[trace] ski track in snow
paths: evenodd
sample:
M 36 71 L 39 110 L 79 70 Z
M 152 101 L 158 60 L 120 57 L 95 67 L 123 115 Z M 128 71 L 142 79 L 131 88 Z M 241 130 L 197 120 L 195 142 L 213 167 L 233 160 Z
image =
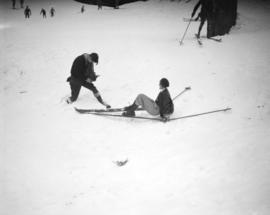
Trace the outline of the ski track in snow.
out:
M 195 2 L 151 1 L 122 5 L 120 11 L 105 7 L 99 12 L 96 6 L 85 5 L 85 14 L 79 14 L 81 4 L 74 1 L 39 1 L 27 0 L 33 14 L 29 20 L 24 19 L 22 10 L 11 10 L 11 2 L 0 2 L 0 97 L 1 175 L 0 214 L 11 215 L 85 214 L 104 215 L 110 214 L 125 215 L 174 215 L 178 214 L 193 215 L 268 215 L 270 211 L 270 126 L 270 62 L 270 27 L 269 20 L 270 4 L 266 1 L 239 1 L 239 22 L 229 35 L 224 36 L 221 43 L 203 40 L 203 47 L 199 48 L 194 37 L 199 23 L 192 23 L 182 46 L 178 44 L 187 23 L 182 21 L 182 17 L 189 17 Z M 80 54 L 94 51 L 100 53 L 100 63 L 95 68 L 96 73 L 101 75 L 95 83 L 105 100 L 115 108 L 131 104 L 138 93 L 144 93 L 154 98 L 158 93 L 158 81 L 165 76 L 171 81 L 170 93 L 173 97 L 187 86 L 191 86 L 192 90 L 186 93 L 175 101 L 175 116 L 179 116 L 230 107 L 233 111 L 164 123 L 150 121 L 82 115 L 77 114 L 71 105 L 66 105 L 64 99 L 69 96 L 70 90 L 66 81 L 73 59 Z M 101 108 L 90 91 L 82 89 L 78 101 L 73 105 L 83 108 Z M 56 10 L 56 17 L 44 19 L 38 14 L 43 7 L 48 10 L 52 5 Z M 120 168 L 113 162 L 127 159 L 128 163 Z M 141 116 L 148 116 L 142 111 Z

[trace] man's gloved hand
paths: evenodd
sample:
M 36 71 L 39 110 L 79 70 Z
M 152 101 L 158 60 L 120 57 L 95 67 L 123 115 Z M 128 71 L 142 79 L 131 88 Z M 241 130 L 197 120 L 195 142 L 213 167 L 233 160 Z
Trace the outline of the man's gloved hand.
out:
M 88 83 L 92 83 L 92 80 L 89 78 L 87 78 L 86 81 Z

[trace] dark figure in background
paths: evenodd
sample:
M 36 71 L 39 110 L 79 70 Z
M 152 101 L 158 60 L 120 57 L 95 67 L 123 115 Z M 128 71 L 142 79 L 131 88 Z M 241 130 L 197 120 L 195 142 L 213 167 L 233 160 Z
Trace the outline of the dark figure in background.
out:
M 84 5 L 81 7 L 81 13 L 84 13 L 85 10 Z
M 135 116 L 135 110 L 140 106 L 150 114 L 155 116 L 159 115 L 165 120 L 169 119 L 169 117 L 174 111 L 174 105 L 169 92 L 167 88 L 169 87 L 169 82 L 166 78 L 162 78 L 159 83 L 160 92 L 157 97 L 155 101 L 143 94 L 139 94 L 136 98 L 133 104 L 124 108 L 125 112 L 123 112 L 124 117 L 125 116 Z
M 15 9 L 16 9 L 16 0 L 12 0 L 12 8 Z
M 98 10 L 101 9 L 102 9 L 102 0 L 97 0 Z
M 22 8 L 24 8 L 24 0 L 20 0 L 21 9 Z
M 77 100 L 78 97 L 82 86 L 92 91 L 97 100 L 103 105 L 107 107 L 105 108 L 111 108 L 109 107 L 111 106 L 104 102 L 99 92 L 93 83 L 97 79 L 98 75 L 95 74 L 94 69 L 94 63 L 98 64 L 99 57 L 97 53 L 86 54 L 86 53 L 76 57 L 72 65 L 71 72 L 71 76 L 66 80 L 70 83 L 71 93 L 71 97 L 68 98 L 66 102 L 71 103 Z
M 193 18 L 198 8 L 201 6 L 201 10 L 197 18 L 196 19 L 199 17 L 200 19 L 200 23 L 199 27 L 198 32 L 196 35 L 199 39 L 200 37 L 201 31 L 203 26 L 205 23 L 205 21 L 208 21 L 208 27 L 209 29 L 211 27 L 211 23 L 213 19 L 213 0 L 199 0 L 197 4 L 195 6 L 192 13 L 191 17 Z M 207 31 L 207 36 L 209 39 L 210 35 L 208 33 L 209 33 L 208 29 Z
M 53 17 L 54 17 L 55 13 L 55 9 L 52 7 L 50 10 L 50 16 Z
M 115 0 L 115 5 L 114 9 L 119 9 L 119 0 Z
M 27 5 L 24 11 L 25 18 L 30 18 L 31 12 L 31 11 L 28 5 Z
M 43 8 L 42 7 L 40 14 L 44 17 L 42 18 L 46 18 L 46 10 Z

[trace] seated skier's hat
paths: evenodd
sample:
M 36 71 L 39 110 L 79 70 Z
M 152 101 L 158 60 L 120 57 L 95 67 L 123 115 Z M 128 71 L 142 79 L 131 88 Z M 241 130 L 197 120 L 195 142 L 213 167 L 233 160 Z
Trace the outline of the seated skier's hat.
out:
M 169 87 L 169 82 L 166 78 L 162 78 L 160 81 L 160 84 L 164 87 Z

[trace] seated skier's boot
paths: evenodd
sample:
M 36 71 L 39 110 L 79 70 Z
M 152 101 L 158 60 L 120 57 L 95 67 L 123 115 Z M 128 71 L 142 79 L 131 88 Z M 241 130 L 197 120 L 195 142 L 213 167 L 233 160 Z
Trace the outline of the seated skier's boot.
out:
M 130 110 L 132 111 L 129 110 L 122 113 L 123 117 L 124 116 L 132 117 L 135 116 L 135 111 Z
M 128 111 L 126 112 L 131 111 L 132 112 L 133 111 L 134 112 L 138 107 L 139 106 L 135 104 L 137 103 L 133 103 L 132 105 L 125 107 L 124 106 L 124 111 Z

